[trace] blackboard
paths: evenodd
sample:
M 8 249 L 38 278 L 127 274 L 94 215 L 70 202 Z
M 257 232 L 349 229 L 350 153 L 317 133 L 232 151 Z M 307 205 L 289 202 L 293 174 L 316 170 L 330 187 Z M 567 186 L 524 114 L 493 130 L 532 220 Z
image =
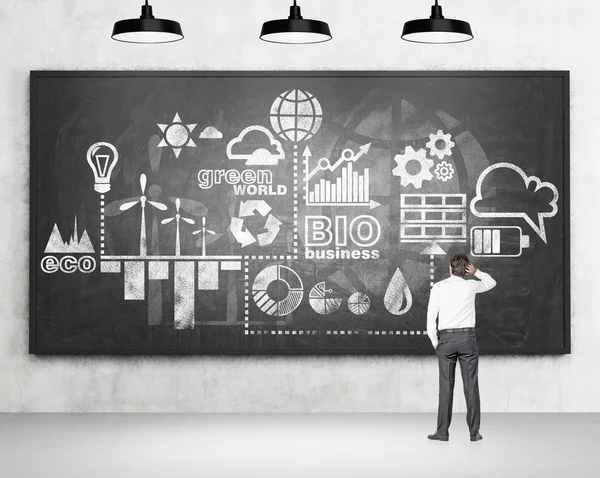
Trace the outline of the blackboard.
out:
M 30 352 L 41 354 L 302 354 L 306 353 L 417 354 L 434 352 L 425 333 L 427 301 L 432 284 L 448 276 L 448 261 L 453 254 L 463 252 L 498 281 L 497 288 L 477 298 L 477 332 L 482 354 L 553 354 L 570 352 L 569 250 L 569 75 L 565 72 L 31 72 L 31 257 Z

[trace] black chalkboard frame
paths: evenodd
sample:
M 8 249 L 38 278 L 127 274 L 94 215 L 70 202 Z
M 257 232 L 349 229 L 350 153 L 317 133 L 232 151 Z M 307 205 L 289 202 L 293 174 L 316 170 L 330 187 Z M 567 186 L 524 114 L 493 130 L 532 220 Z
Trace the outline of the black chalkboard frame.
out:
M 233 71 L 64 71 L 38 70 L 30 72 L 30 161 L 29 300 L 29 354 L 42 355 L 190 355 L 190 350 L 174 349 L 113 349 L 108 353 L 100 351 L 87 351 L 64 346 L 59 352 L 42 349 L 36 342 L 36 277 L 39 272 L 35 262 L 36 214 L 35 204 L 37 168 L 36 160 L 38 151 L 34 135 L 37 129 L 38 80 L 44 78 L 117 78 L 228 77 L 272 77 L 276 78 L 345 77 L 366 78 L 370 77 L 415 78 L 453 78 L 534 77 L 557 78 L 563 80 L 563 156 L 565 163 L 563 181 L 564 241 L 562 262 L 564 266 L 564 346 L 559 348 L 539 349 L 520 348 L 516 349 L 481 349 L 481 355 L 506 355 L 513 356 L 536 355 L 562 355 L 571 353 L 571 296 L 570 207 L 570 70 L 556 70 L 456 71 L 446 70 L 428 71 Z M 385 348 L 373 349 L 302 349 L 268 348 L 257 349 L 194 350 L 193 355 L 394 355 L 433 355 L 434 350 Z

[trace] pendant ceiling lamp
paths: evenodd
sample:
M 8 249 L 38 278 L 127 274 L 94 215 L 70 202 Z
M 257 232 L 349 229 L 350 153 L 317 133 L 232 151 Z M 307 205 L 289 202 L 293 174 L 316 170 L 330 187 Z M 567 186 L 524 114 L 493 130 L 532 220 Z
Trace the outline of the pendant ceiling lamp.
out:
M 288 19 L 282 19 L 267 21 L 263 25 L 260 38 L 265 41 L 274 43 L 297 44 L 305 44 L 326 42 L 333 39 L 328 24 L 318 20 L 304 19 L 301 14 L 301 10 L 296 1 L 294 0 L 294 4 L 290 8 L 290 15 Z
M 121 42 L 151 44 L 156 43 L 168 43 L 178 41 L 184 38 L 180 24 L 175 21 L 163 19 L 158 19 L 153 16 L 152 8 L 146 0 L 145 5 L 142 6 L 142 15 L 138 18 L 122 20 L 115 23 L 112 36 L 113 39 Z
M 469 23 L 461 20 L 449 19 L 444 18 L 441 7 L 436 0 L 431 10 L 431 17 L 427 19 L 412 20 L 405 23 L 402 35 L 403 39 L 410 42 L 442 44 L 466 42 L 474 38 Z

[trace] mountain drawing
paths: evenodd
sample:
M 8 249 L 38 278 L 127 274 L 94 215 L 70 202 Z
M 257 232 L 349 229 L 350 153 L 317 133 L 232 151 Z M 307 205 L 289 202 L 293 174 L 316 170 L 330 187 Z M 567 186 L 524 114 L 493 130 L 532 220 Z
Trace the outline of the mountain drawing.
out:
M 77 223 L 77 217 L 75 217 L 74 224 L 74 230 L 73 234 L 68 241 L 64 241 L 57 224 L 55 224 L 44 252 L 47 253 L 66 253 L 73 254 L 94 253 L 95 251 L 88 234 L 85 229 L 80 239 L 78 236 Z

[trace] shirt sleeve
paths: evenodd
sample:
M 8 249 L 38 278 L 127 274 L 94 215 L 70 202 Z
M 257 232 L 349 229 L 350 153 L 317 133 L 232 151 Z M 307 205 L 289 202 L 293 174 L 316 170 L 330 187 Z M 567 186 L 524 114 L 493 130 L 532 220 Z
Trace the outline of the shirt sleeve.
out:
M 472 283 L 472 287 L 475 289 L 475 293 L 480 293 L 488 291 L 495 287 L 497 283 L 490 275 L 478 269 L 474 276 L 480 280 L 478 281 L 469 281 Z
M 431 291 L 428 305 L 427 316 L 427 333 L 431 341 L 434 348 L 436 348 L 438 344 L 437 330 L 436 325 L 436 320 L 438 315 L 439 309 L 439 305 L 437 293 L 435 286 Z

